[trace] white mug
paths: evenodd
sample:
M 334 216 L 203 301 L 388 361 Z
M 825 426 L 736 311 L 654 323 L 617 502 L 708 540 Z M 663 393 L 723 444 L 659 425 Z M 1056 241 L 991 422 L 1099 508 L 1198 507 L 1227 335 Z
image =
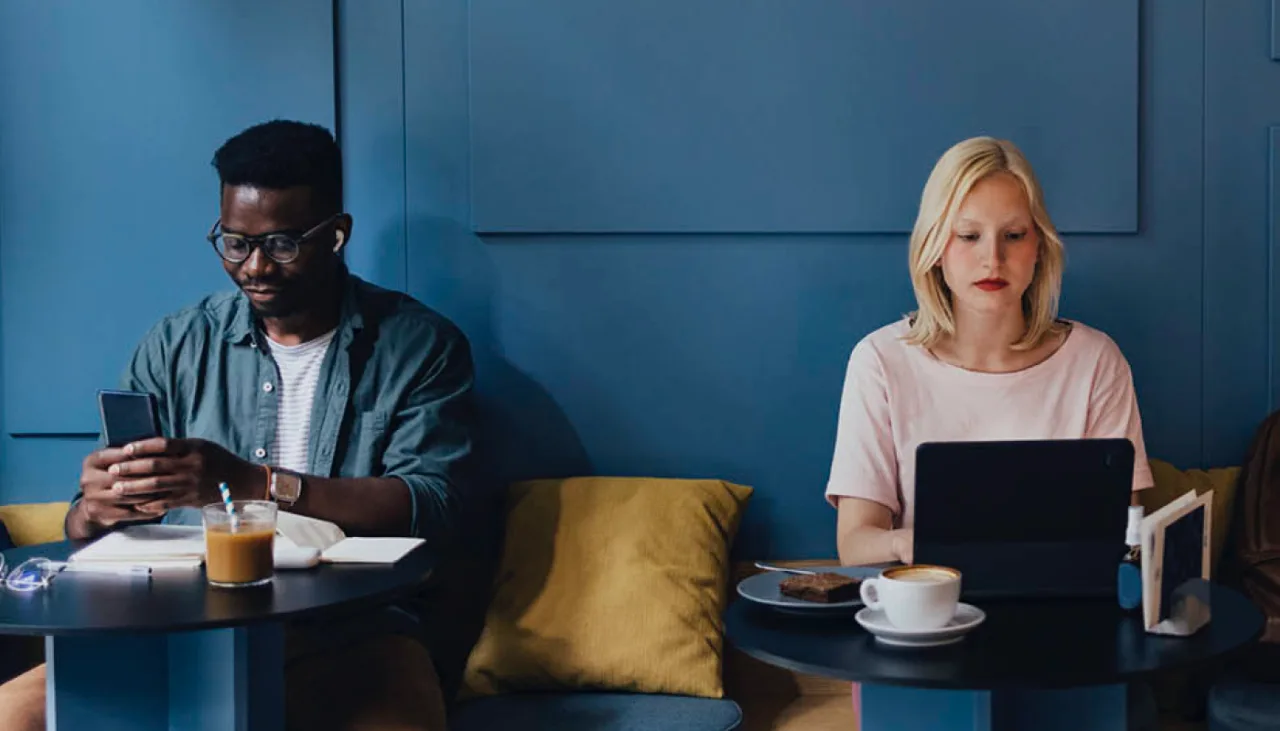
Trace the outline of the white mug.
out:
M 883 610 L 890 623 L 903 630 L 923 630 L 936 629 L 946 626 L 955 615 L 961 588 L 961 575 L 959 571 L 947 567 L 928 565 L 910 565 L 885 569 L 878 577 L 864 580 L 860 587 L 860 596 L 866 606 L 874 610 Z

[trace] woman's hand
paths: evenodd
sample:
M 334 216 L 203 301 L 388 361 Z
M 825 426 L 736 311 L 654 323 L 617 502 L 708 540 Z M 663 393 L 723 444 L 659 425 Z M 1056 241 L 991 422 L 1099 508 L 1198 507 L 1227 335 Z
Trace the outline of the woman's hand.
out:
M 893 539 L 892 543 L 894 552 L 898 560 L 904 564 L 913 564 L 914 533 L 913 529 L 901 529 L 892 531 Z

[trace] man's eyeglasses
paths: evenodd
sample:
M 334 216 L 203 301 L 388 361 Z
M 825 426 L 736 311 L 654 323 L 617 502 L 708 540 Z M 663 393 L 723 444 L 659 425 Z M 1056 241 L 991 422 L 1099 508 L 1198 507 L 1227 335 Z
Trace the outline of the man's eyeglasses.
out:
M 64 571 L 104 575 L 108 574 L 127 578 L 150 579 L 150 568 L 143 565 L 110 565 L 78 564 L 74 565 L 41 557 L 33 557 L 22 562 L 10 571 L 7 571 L 7 562 L 4 556 L 0 553 L 0 574 L 3 578 L 4 587 L 14 592 L 27 593 L 47 588 L 56 576 Z M 74 566 L 82 566 L 78 570 Z
M 226 232 L 222 231 L 220 218 L 213 226 L 206 238 L 222 258 L 233 263 L 242 263 L 250 257 L 255 246 L 260 247 L 265 255 L 277 263 L 286 264 L 295 260 L 299 255 L 301 245 L 319 233 L 327 226 L 333 223 L 341 214 L 335 214 L 297 237 L 282 233 L 274 233 L 257 236 L 252 236 Z
M 52 579 L 66 564 L 44 558 L 33 558 L 25 560 L 7 574 L 4 584 L 10 590 L 21 592 L 28 592 L 47 587 Z M 5 561 L 0 556 L 0 574 L 6 570 Z

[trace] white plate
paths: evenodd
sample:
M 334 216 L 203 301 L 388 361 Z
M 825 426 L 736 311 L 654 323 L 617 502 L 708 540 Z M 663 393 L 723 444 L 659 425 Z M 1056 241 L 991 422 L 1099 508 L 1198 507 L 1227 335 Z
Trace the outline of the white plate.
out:
M 746 578 L 737 585 L 737 593 L 745 599 L 774 608 L 780 611 L 800 614 L 845 613 L 853 609 L 864 605 L 858 597 L 846 602 L 826 603 L 807 601 L 783 595 L 778 587 L 782 581 L 794 575 L 775 571 L 767 571 Z M 870 578 L 878 575 L 881 569 L 865 567 L 823 567 L 818 571 L 836 573 L 856 578 Z
M 935 647 L 953 644 L 961 641 L 971 631 L 982 623 L 987 617 L 982 610 L 969 604 L 958 603 L 955 615 L 949 624 L 941 628 L 928 630 L 907 630 L 893 626 L 888 620 L 883 611 L 864 608 L 855 615 L 855 620 L 882 644 L 899 647 Z

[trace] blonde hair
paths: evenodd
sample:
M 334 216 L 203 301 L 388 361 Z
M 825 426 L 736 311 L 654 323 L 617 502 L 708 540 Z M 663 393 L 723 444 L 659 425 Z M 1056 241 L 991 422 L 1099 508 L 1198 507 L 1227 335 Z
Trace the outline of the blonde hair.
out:
M 1009 173 L 1023 185 L 1039 241 L 1037 262 L 1032 281 L 1023 296 L 1023 310 L 1027 326 L 1025 333 L 1012 347 L 1017 350 L 1031 349 L 1042 343 L 1046 336 L 1064 329 L 1056 318 L 1065 258 L 1062 242 L 1045 208 L 1042 190 L 1028 161 L 1012 142 L 986 137 L 976 137 L 959 142 L 944 153 L 933 168 L 922 193 L 918 215 L 910 238 L 909 267 L 918 308 L 911 316 L 911 327 L 905 341 L 929 348 L 942 337 L 955 335 L 955 320 L 950 291 L 943 278 L 940 261 L 951 236 L 955 217 L 960 206 L 972 188 L 980 181 L 998 173 Z

